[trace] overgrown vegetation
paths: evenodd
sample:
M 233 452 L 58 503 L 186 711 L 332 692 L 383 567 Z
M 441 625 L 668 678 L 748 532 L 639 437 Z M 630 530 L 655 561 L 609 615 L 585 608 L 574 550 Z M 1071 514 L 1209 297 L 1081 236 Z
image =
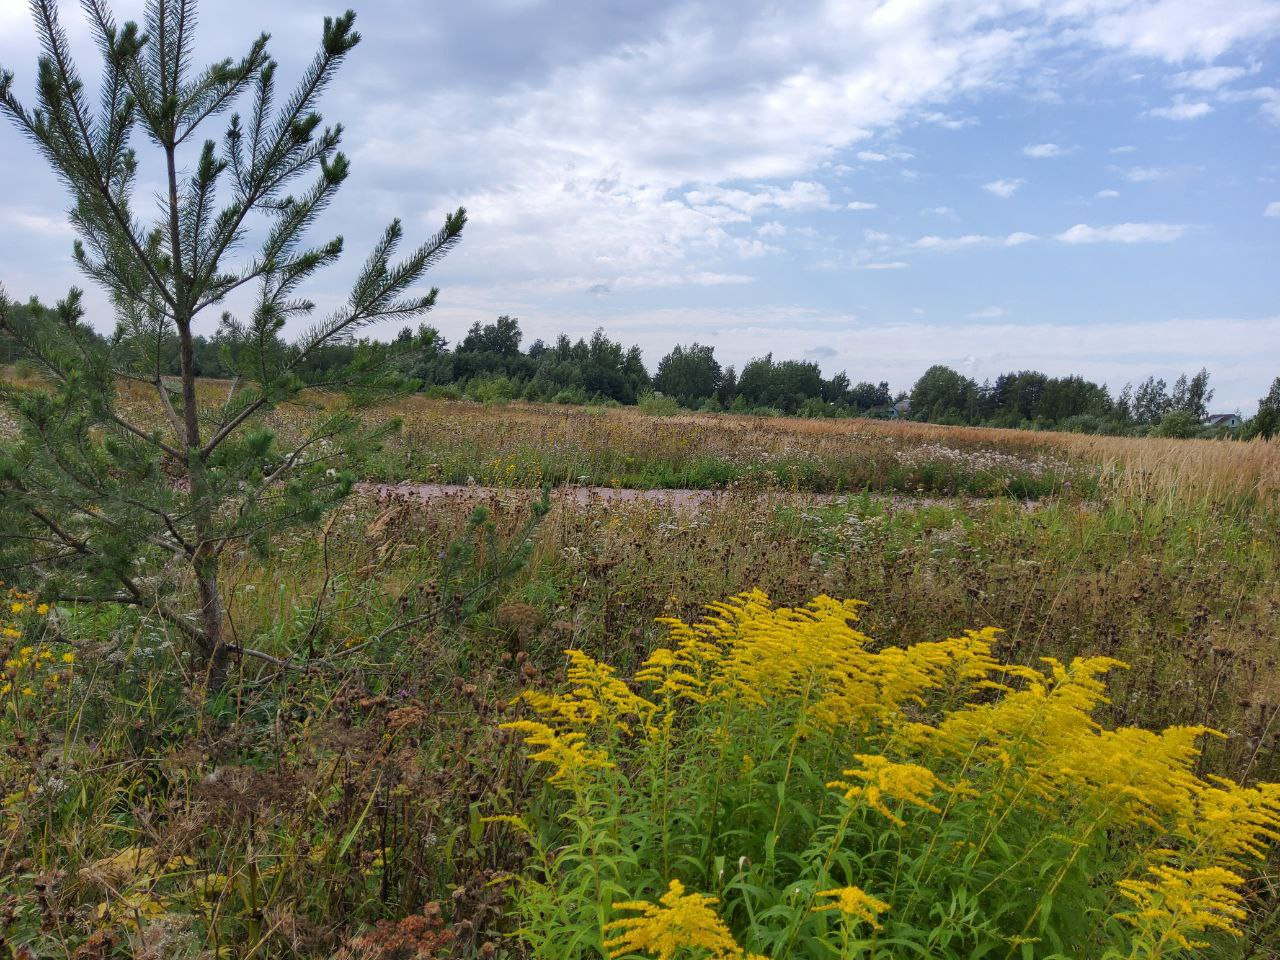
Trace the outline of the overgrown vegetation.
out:
M 758 591 L 713 605 L 700 623 L 667 620 L 670 636 L 629 680 L 582 651 L 572 650 L 564 692 L 524 694 L 533 718 L 506 723 L 546 769 L 547 794 L 530 817 L 494 817 L 530 842 L 533 862 L 517 885 L 522 935 L 535 958 L 650 956 L 765 957 L 1172 957 L 1210 946 L 1213 938 L 1241 934 L 1246 886 L 1280 827 L 1280 783 L 1247 788 L 1194 775 L 1205 727 L 1100 729 L 1093 716 L 1105 699 L 1105 675 L 1125 664 L 1105 656 L 1043 661 L 1037 668 L 1004 664 L 991 655 L 998 631 L 989 627 L 937 642 L 881 647 L 858 628 L 858 602 L 819 597 L 800 608 L 776 608 Z
M 729 493 L 695 506 L 558 499 L 531 537 L 527 563 L 454 627 L 440 579 L 476 583 L 483 579 L 488 535 L 469 521 L 475 505 L 484 505 L 498 545 L 517 543 L 531 516 L 533 493 L 462 493 L 424 501 L 409 493 L 377 502 L 357 501 L 316 530 L 283 534 L 271 559 L 233 550 L 224 559 L 230 637 L 307 668 L 282 669 L 260 659 L 237 663 L 222 694 L 210 698 L 183 665 L 162 622 L 140 610 L 113 616 L 66 604 L 39 615 L 32 598 L 12 617 L 11 654 L 45 645 L 56 662 L 69 652 L 76 661 L 56 689 L 6 695 L 2 737 L 11 745 L 0 768 L 6 800 L 0 875 L 10 878 L 0 902 L 4 936 L 41 954 L 93 942 L 104 956 L 194 956 L 212 942 L 236 956 L 320 956 L 369 945 L 449 939 L 438 955 L 522 956 L 505 877 L 529 870 L 527 842 L 489 817 L 547 806 L 539 770 L 526 768 L 500 724 L 520 716 L 511 698 L 523 690 L 560 692 L 565 648 L 581 650 L 629 674 L 668 639 L 659 617 L 697 618 L 707 599 L 758 586 L 782 604 L 801 605 L 815 593 L 866 598 L 858 629 L 879 641 L 872 651 L 961 635 L 968 624 L 1000 625 L 992 656 L 1030 666 L 1043 657 L 1105 656 L 1125 661 L 1096 717 L 1107 727 L 1209 726 L 1227 737 L 1205 737 L 1199 775 L 1222 774 L 1250 784 L 1280 778 L 1280 687 L 1274 638 L 1280 633 L 1280 526 L 1271 507 L 1190 495 L 1148 494 L 1111 488 L 1102 505 L 1065 499 L 1028 508 L 1012 500 L 919 502 L 864 495 L 824 503 L 783 491 Z M 1215 938 L 1209 956 L 1266 958 L 1280 921 L 1272 871 L 1249 885 L 1244 936 Z M 470 535 L 472 559 L 448 572 L 441 546 Z M 619 900 L 662 893 L 666 886 L 617 892 Z M 109 884 L 99 878 L 104 860 L 120 865 Z M 718 894 L 679 873 L 691 893 Z

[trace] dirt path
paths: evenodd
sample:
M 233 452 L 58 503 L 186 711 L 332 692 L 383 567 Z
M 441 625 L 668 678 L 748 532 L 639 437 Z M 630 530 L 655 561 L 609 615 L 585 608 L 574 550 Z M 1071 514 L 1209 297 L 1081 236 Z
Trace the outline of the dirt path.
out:
M 832 494 L 780 491 L 773 493 L 744 494 L 736 491 L 696 489 L 638 489 L 588 486 L 565 485 L 552 488 L 552 499 L 581 506 L 596 505 L 610 506 L 634 503 L 644 503 L 689 510 L 734 498 L 748 498 L 764 501 L 784 498 L 791 502 L 825 505 L 839 502 L 863 494 Z M 401 500 L 424 502 L 443 500 L 471 503 L 504 498 L 532 498 L 537 491 L 525 488 L 490 487 L 475 485 L 403 482 L 397 483 L 378 483 L 366 482 L 355 485 L 359 494 L 382 501 Z M 931 506 L 989 503 L 994 501 L 960 498 L 916 497 L 900 494 L 871 494 L 875 500 L 910 509 Z M 1037 501 L 1026 501 L 1030 505 Z

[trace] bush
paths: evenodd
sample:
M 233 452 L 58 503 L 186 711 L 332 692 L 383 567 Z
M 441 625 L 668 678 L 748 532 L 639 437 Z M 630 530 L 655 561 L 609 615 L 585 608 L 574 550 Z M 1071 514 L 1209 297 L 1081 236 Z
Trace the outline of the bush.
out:
M 516 385 L 508 378 L 504 376 L 477 378 L 468 381 L 465 392 L 467 396 L 483 403 L 507 403 L 515 398 L 518 391 Z
M 880 647 L 857 629 L 859 602 L 819 597 L 801 609 L 776 608 L 756 591 L 710 607 L 711 617 L 695 625 L 668 619 L 671 646 L 654 653 L 629 683 L 583 652 L 570 650 L 567 691 L 524 695 L 535 717 L 510 723 L 548 772 L 543 802 L 530 817 L 498 816 L 530 841 L 534 856 L 516 894 L 533 957 L 890 958 L 1048 957 L 1169 958 L 1231 936 L 1245 916 L 1242 875 L 1280 828 L 1280 784 L 1250 788 L 1194 775 L 1203 727 L 1102 729 L 1093 715 L 1105 701 L 1104 674 L 1124 665 L 1106 656 L 1044 662 L 1043 670 L 1003 664 L 991 652 L 999 631 L 991 628 L 905 648 Z
M 585 405 L 590 401 L 584 390 L 578 386 L 563 389 L 556 393 L 552 399 L 553 403 L 568 405 Z
M 654 416 L 671 416 L 680 413 L 680 406 L 674 397 L 668 396 L 658 392 L 649 392 L 640 396 L 637 405 L 640 411 L 646 414 Z
M 1168 438 L 1189 438 L 1197 436 L 1201 430 L 1201 424 L 1193 414 L 1185 411 L 1170 411 L 1164 415 L 1162 419 L 1151 431 L 1152 436 Z

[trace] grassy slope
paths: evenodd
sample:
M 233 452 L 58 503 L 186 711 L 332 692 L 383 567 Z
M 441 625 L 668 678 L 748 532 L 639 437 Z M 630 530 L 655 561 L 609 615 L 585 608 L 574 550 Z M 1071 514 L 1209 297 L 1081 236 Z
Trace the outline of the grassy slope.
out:
M 1113 717 L 1128 724 L 1209 723 L 1229 736 L 1210 753 L 1212 769 L 1238 776 L 1280 778 L 1280 529 L 1274 497 L 1280 445 L 1118 440 L 858 421 L 841 423 L 702 416 L 655 420 L 631 411 L 453 404 L 410 399 L 399 408 L 407 427 L 382 460 L 387 479 L 451 479 L 443 467 L 515 486 L 564 477 L 679 487 L 724 481 L 697 458 L 741 471 L 778 463 L 809 463 L 815 487 L 893 489 L 879 466 L 900 453 L 945 461 L 974 476 L 1001 457 L 1060 459 L 1102 484 L 1098 498 L 1086 484 L 1032 511 L 1009 499 L 919 506 L 864 497 L 819 506 L 780 490 L 725 498 L 700 511 L 673 511 L 649 504 L 556 508 L 537 533 L 531 563 L 461 628 L 443 627 L 436 602 L 441 545 L 462 531 L 466 515 L 456 502 L 355 504 L 322 530 L 297 535 L 266 562 L 247 554 L 229 559 L 230 614 L 237 638 L 278 655 L 314 654 L 312 670 L 280 674 L 252 660 L 220 701 L 199 705 L 181 674 L 182 661 L 155 624 L 121 616 L 62 610 L 60 620 L 83 665 L 74 684 L 19 702 L 3 721 L 15 746 L 0 763 L 6 816 L 0 843 L 0 932 L 62 956 L 95 931 L 121 951 L 183 957 L 209 941 L 258 957 L 326 956 L 368 923 L 408 915 L 428 900 L 448 900 L 468 950 L 492 940 L 502 956 L 499 872 L 518 865 L 520 852 L 477 819 L 527 800 L 535 782 L 494 727 L 519 689 L 556 684 L 564 647 L 578 645 L 625 667 L 659 642 L 656 615 L 695 615 L 702 603 L 756 585 L 789 604 L 821 592 L 869 600 L 866 630 L 884 643 L 907 643 L 990 623 L 1006 628 L 1006 651 L 1016 659 L 1104 652 L 1131 662 L 1116 681 Z M 114 878 L 103 859 L 130 846 L 161 850 L 164 862 Z M 492 502 L 498 533 L 518 529 L 528 502 L 517 497 Z M 1276 934 L 1275 898 L 1262 906 L 1251 935 L 1258 945 Z M 507 468 L 523 449 L 546 459 L 540 475 Z M 286 432 L 304 428 L 307 412 L 296 407 L 277 416 Z M 1247 940 L 1223 942 L 1223 956 L 1246 956 Z M 609 475 L 629 461 L 634 473 Z

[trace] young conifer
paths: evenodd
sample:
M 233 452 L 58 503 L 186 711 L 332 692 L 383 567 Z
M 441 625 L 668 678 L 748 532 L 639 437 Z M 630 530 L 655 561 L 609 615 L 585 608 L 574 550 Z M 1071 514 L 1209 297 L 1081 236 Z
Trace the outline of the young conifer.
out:
M 73 63 L 54 0 L 35 0 L 30 4 L 43 50 L 38 65 L 37 108 L 28 110 L 12 92 L 13 73 L 0 70 L 0 109 L 26 134 L 71 193 L 76 263 L 109 296 L 116 332 L 104 342 L 83 321 L 82 293 L 74 288 L 55 310 L 16 309 L 0 295 L 0 326 L 42 370 L 49 389 L 0 388 L 0 397 L 16 416 L 22 436 L 0 451 L 0 566 L 37 571 L 48 599 L 133 605 L 161 618 L 190 641 L 212 689 L 221 686 L 232 658 L 245 652 L 227 636 L 220 559 L 229 547 L 247 542 L 264 549 L 281 529 L 314 520 L 351 490 L 353 465 L 376 448 L 381 431 L 362 424 L 357 405 L 401 386 L 396 376 L 357 363 L 323 400 L 327 413 L 305 434 L 285 442 L 264 424 L 263 416 L 305 389 L 299 371 L 309 355 L 375 321 L 419 316 L 433 307 L 438 291 L 421 292 L 422 276 L 458 242 L 467 217 L 460 207 L 428 241 L 400 261 L 392 260 L 404 234 L 398 219 L 388 226 L 361 269 L 347 301 L 287 344 L 281 339 L 286 323 L 314 313 L 299 287 L 342 254 L 341 237 L 313 246 L 305 238 L 350 172 L 340 126 L 322 127 L 316 103 L 359 38 L 353 12 L 325 19 L 320 47 L 291 94 L 281 99 L 265 33 L 243 55 L 199 68 L 193 63 L 195 0 L 148 0 L 143 24 L 118 24 L 102 0 L 82 0 L 103 60 L 102 93 L 91 101 Z M 222 331 L 237 374 L 228 386 L 198 388 L 192 334 L 198 319 L 237 291 L 253 299 L 243 318 L 222 315 Z M 140 157 L 134 149 L 148 151 L 162 182 L 154 221 L 134 207 Z M 196 134 L 243 99 L 249 109 L 230 115 L 219 143 Z M 122 402 L 129 380 L 153 398 L 140 410 Z M 232 259 L 252 235 L 263 237 L 257 253 Z M 178 378 L 166 376 L 176 354 Z

